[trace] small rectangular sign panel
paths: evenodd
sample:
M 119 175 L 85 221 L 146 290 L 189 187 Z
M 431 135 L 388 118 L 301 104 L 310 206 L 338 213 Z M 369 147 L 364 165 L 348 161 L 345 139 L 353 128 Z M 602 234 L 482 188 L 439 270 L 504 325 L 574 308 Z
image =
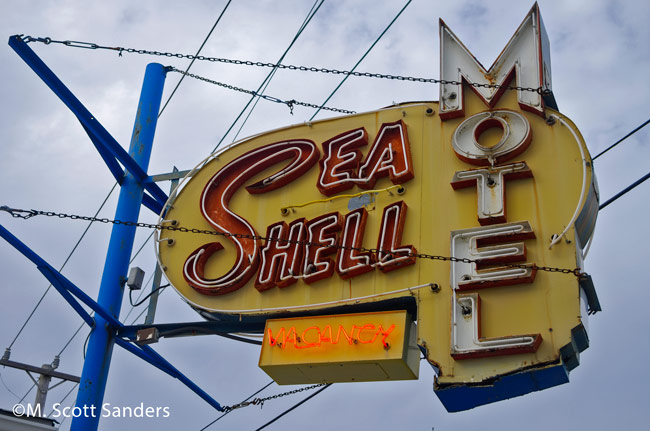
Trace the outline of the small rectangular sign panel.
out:
M 416 327 L 407 311 L 386 311 L 380 312 L 280 319 L 268 319 L 266 324 L 259 365 L 277 384 L 300 384 L 369 381 L 404 380 L 417 379 L 419 372 L 419 350 L 416 344 Z

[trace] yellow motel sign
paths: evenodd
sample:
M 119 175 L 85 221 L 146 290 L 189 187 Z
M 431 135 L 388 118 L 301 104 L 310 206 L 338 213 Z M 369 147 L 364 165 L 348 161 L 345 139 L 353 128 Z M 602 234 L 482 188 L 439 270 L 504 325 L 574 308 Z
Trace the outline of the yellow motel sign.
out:
M 206 318 L 266 322 L 260 366 L 280 384 L 407 379 L 417 378 L 420 351 L 436 371 L 435 391 L 449 411 L 461 410 L 566 382 L 587 342 L 584 320 L 594 291 L 575 275 L 582 272 L 582 252 L 593 231 L 598 204 L 597 191 L 587 148 L 576 126 L 556 109 L 550 86 L 547 38 L 535 5 L 491 69 L 485 70 L 441 22 L 441 101 L 406 103 L 371 112 L 282 128 L 240 141 L 211 158 L 184 183 L 163 221 L 179 227 L 220 232 L 220 236 L 163 231 L 157 251 L 166 276 L 183 298 Z

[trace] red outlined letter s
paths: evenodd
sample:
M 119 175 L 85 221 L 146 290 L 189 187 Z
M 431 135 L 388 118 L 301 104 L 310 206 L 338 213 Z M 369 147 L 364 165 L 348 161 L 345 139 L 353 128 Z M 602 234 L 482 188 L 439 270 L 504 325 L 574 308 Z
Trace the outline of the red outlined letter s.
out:
M 200 198 L 200 212 L 216 231 L 241 235 L 240 237 L 230 236 L 226 237 L 236 246 L 237 256 L 234 266 L 225 274 L 216 278 L 205 278 L 205 266 L 210 256 L 224 247 L 218 242 L 208 243 L 195 250 L 186 260 L 183 273 L 188 284 L 201 293 L 209 295 L 222 295 L 236 290 L 244 285 L 254 276 L 259 264 L 259 256 L 260 246 L 255 229 L 242 217 L 230 210 L 228 206 L 231 197 L 248 181 L 259 173 L 282 161 L 289 160 L 288 164 L 282 169 L 260 181 L 245 187 L 250 194 L 259 194 L 274 190 L 291 182 L 309 170 L 319 160 L 319 152 L 315 144 L 308 140 L 292 140 L 270 144 L 254 149 L 230 162 L 215 174 L 207 183 Z

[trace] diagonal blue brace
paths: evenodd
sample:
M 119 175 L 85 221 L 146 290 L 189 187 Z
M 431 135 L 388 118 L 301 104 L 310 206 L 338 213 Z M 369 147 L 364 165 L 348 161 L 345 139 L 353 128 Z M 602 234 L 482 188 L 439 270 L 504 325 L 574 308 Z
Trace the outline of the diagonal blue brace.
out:
M 113 226 L 97 301 L 93 300 L 2 227 L 0 232 L 10 243 L 36 264 L 39 269 L 87 323 L 94 324 L 88 342 L 88 346 L 75 406 L 83 411 L 101 412 L 113 348 L 116 343 L 179 380 L 218 410 L 223 411 L 222 406 L 148 346 L 138 347 L 116 336 L 119 329 L 123 326 L 119 321 L 124 289 L 136 229 L 135 225 L 115 224 Z M 32 69 L 64 103 L 78 119 L 121 187 L 115 219 L 133 223 L 138 221 L 140 207 L 144 205 L 159 214 L 168 198 L 146 173 L 148 167 L 167 69 L 160 64 L 152 63 L 147 66 L 128 154 L 72 93 L 28 46 L 20 36 L 11 36 L 8 43 Z M 91 414 L 72 418 L 71 431 L 98 430 L 100 416 Z M 73 295 L 96 312 L 93 319 Z M 127 169 L 122 173 L 118 162 Z
M 84 320 L 91 327 L 95 327 L 95 321 L 75 298 L 76 297 L 89 307 L 98 315 L 107 321 L 113 331 L 118 332 L 125 328 L 122 324 L 78 287 L 64 276 L 0 224 L 0 236 L 36 265 L 39 270 Z M 191 380 L 177 369 L 149 346 L 137 346 L 129 341 L 116 337 L 115 342 L 126 350 L 137 356 L 171 376 L 179 380 L 213 407 L 219 411 L 224 411 L 223 407 Z
M 94 320 L 74 297 L 76 297 L 98 314 L 108 319 L 111 319 L 111 324 L 123 326 L 84 292 L 80 289 L 12 234 L 0 224 L 0 236 L 36 265 L 39 270 L 53 285 L 64 298 L 80 315 L 90 326 L 94 326 Z
M 223 407 L 191 380 L 183 374 L 150 347 L 148 346 L 137 346 L 126 340 L 116 338 L 115 342 L 126 350 L 137 356 L 171 376 L 179 380 L 213 407 L 220 412 L 226 411 Z
M 120 168 L 118 162 L 122 164 L 145 189 L 152 195 L 143 200 L 143 204 L 159 215 L 168 197 L 157 184 L 147 181 L 149 177 L 144 169 L 123 148 L 53 72 L 23 40 L 20 36 L 16 35 L 9 38 L 9 45 L 45 83 L 75 115 L 88 135 L 118 183 L 122 184 L 125 174 Z

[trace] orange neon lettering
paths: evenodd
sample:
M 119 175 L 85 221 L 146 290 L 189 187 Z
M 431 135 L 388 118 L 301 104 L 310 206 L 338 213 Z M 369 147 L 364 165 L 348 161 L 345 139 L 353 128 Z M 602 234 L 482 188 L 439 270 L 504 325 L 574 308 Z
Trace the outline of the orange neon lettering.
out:
M 301 336 L 298 336 L 298 331 L 295 326 L 291 326 L 288 330 L 284 327 L 279 328 L 275 337 L 274 336 L 271 328 L 267 328 L 267 338 L 269 346 L 278 346 L 284 349 L 291 343 L 295 349 L 304 349 L 320 347 L 325 343 L 338 344 L 342 333 L 350 346 L 357 343 L 368 344 L 374 343 L 379 335 L 382 335 L 381 342 L 386 348 L 388 336 L 396 329 L 396 324 L 391 324 L 388 329 L 384 329 L 381 324 L 377 325 L 371 323 L 367 323 L 361 326 L 352 325 L 349 332 L 342 324 L 338 325 L 336 337 L 332 337 L 332 329 L 331 325 L 325 325 L 322 329 L 317 326 L 310 326 L 303 330 Z
M 336 341 L 332 341 L 333 344 L 338 344 L 341 333 L 342 331 L 348 342 L 351 346 L 354 342 L 354 332 L 357 327 L 356 325 L 352 325 L 352 330 L 351 328 L 350 334 L 348 334 L 343 326 L 344 325 L 339 325 L 338 332 L 337 331 Z
M 268 337 L 267 337 L 270 346 L 275 346 L 281 338 L 280 346 L 284 346 L 286 338 L 285 329 L 283 326 L 278 332 L 277 336 L 274 340 L 271 328 L 268 328 L 267 333 Z
M 285 342 L 282 346 L 283 350 L 289 343 L 291 343 L 296 347 L 298 342 L 297 340 L 296 331 L 295 327 L 292 326 L 289 330 L 286 337 Z
M 363 340 L 362 337 L 362 333 L 365 331 L 371 331 L 376 329 L 375 325 L 371 324 L 365 324 L 365 325 L 359 328 L 358 337 L 359 342 L 366 344 L 368 343 L 372 343 L 375 339 L 377 335 L 377 334 L 371 339 L 367 340 Z
M 308 348 L 319 347 L 320 345 L 320 332 L 319 328 L 315 326 L 311 326 L 304 330 L 302 334 L 301 341 L 306 344 L 304 345 L 300 345 L 296 344 L 295 348 L 300 349 L 304 349 Z M 306 333 L 311 330 L 316 330 L 316 331 L 318 335 L 318 341 L 313 342 L 309 342 L 308 343 Z
M 326 325 L 323 329 L 323 331 L 319 332 L 319 345 L 323 343 L 323 342 L 332 343 L 332 330 L 330 325 Z M 325 334 L 330 334 L 326 337 Z
M 384 347 L 388 347 L 387 346 L 386 340 L 390 333 L 395 329 L 395 325 L 393 324 L 387 329 L 389 330 L 384 330 L 380 323 L 379 328 L 379 332 L 383 335 L 382 340 L 381 340 Z

